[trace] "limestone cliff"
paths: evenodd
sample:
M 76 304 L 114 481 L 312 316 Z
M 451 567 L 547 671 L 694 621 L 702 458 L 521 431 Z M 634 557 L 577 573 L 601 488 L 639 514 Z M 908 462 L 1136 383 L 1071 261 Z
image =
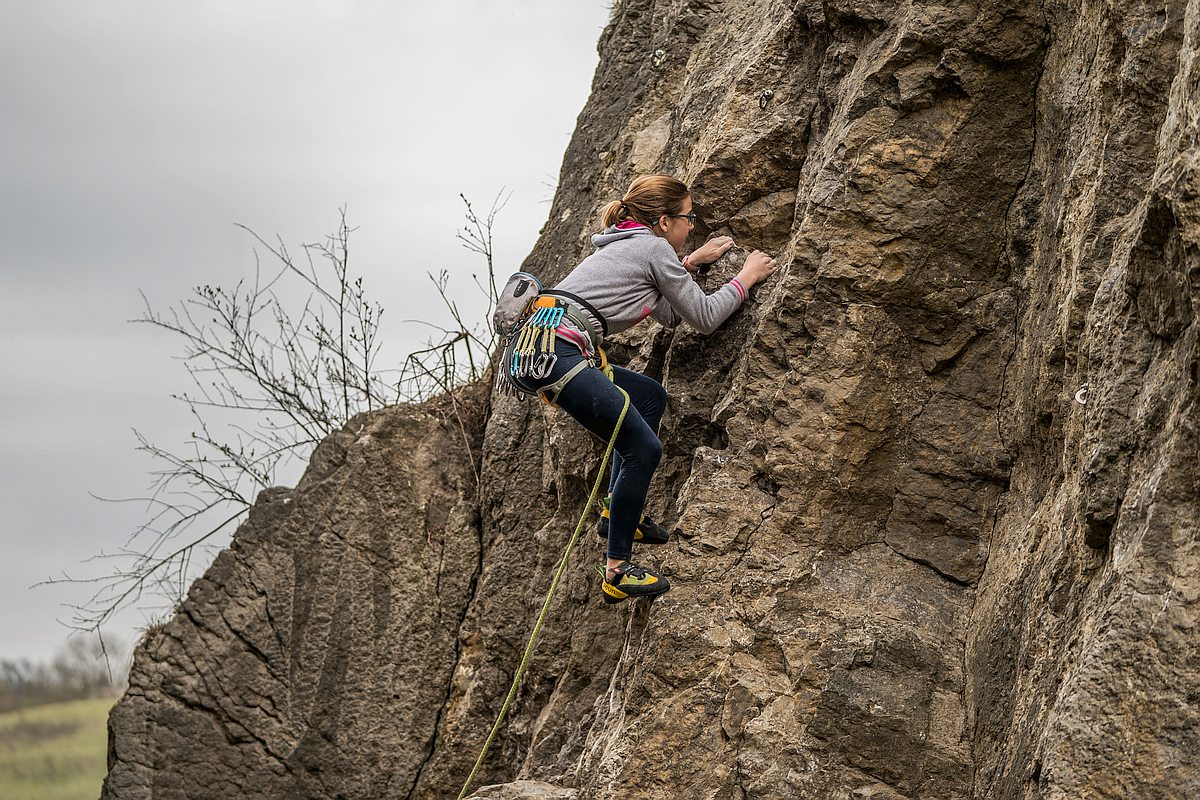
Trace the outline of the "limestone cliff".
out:
M 1182 798 L 1200 795 L 1200 652 L 1192 645 L 1200 599 L 1200 424 L 1197 420 L 1200 283 L 1200 0 L 1145 2 L 884 3 L 871 0 L 618 0 L 602 39 L 594 88 L 567 153 L 549 220 L 525 267 L 553 281 L 587 254 L 599 207 L 644 171 L 672 172 L 691 184 L 704 227 L 778 255 L 783 268 L 714 336 L 644 324 L 611 347 L 614 358 L 662 379 L 673 400 L 662 430 L 666 453 L 647 510 L 680 532 L 671 545 L 638 555 L 671 573 L 675 589 L 652 604 L 604 606 L 592 570 L 600 543 L 590 538 L 576 555 L 515 706 L 481 778 L 478 798 L 877 798 Z M 586 497 L 598 446 L 559 413 L 474 387 L 424 405 L 363 416 L 322 444 L 298 487 L 268 492 L 172 621 L 138 650 L 128 694 L 112 713 L 106 798 L 453 798 L 502 701 L 556 560 Z M 706 279 L 710 291 L 738 269 L 732 253 Z

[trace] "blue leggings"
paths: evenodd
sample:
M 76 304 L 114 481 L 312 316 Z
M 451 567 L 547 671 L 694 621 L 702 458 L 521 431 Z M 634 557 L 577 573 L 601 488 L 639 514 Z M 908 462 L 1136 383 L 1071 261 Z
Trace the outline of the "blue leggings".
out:
M 589 367 L 577 374 L 558 396 L 556 404 L 593 434 L 607 443 L 624 406 L 624 399 L 617 386 L 629 393 L 630 406 L 615 443 L 609 489 L 611 497 L 609 534 L 607 552 L 609 558 L 627 560 L 631 557 L 634 533 L 641 518 L 651 478 L 661 459 L 663 446 L 656 433 L 666 406 L 667 396 L 660 382 L 633 371 L 614 366 L 614 381 L 610 381 L 597 369 Z M 523 378 L 515 379 L 526 388 L 536 390 L 551 384 L 584 359 L 579 347 L 558 337 L 554 346 L 558 359 L 550 374 L 544 379 Z

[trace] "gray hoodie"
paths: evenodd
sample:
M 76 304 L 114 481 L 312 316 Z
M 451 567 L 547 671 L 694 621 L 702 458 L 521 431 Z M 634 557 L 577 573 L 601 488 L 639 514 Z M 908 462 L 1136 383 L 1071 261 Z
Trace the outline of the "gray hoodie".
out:
M 706 295 L 683 265 L 667 240 L 654 234 L 648 227 L 625 228 L 611 227 L 591 238 L 597 250 L 586 258 L 555 287 L 578 296 L 592 305 L 603 316 L 610 335 L 625 330 L 649 316 L 671 327 L 684 320 L 701 333 L 709 334 L 718 328 L 744 301 L 747 292 L 735 278 L 710 295 Z

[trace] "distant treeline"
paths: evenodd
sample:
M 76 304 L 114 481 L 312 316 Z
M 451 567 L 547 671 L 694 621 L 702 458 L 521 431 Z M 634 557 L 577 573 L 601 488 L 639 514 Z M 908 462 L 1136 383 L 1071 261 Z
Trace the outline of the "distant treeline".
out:
M 123 688 L 127 678 L 126 649 L 108 642 L 107 661 L 98 641 L 79 637 L 69 639 L 66 645 L 49 663 L 34 662 L 29 659 L 0 659 L 0 713 L 43 704 L 109 694 Z

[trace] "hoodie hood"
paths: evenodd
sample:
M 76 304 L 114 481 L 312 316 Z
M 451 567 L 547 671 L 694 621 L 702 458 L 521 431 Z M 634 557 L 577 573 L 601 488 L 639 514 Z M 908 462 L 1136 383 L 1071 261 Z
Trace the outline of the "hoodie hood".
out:
M 599 233 L 595 234 L 590 238 L 595 247 L 599 248 L 616 241 L 625 240 L 635 236 L 645 236 L 643 235 L 655 236 L 652 230 L 644 226 L 640 226 L 622 229 L 616 226 L 612 226 Z

